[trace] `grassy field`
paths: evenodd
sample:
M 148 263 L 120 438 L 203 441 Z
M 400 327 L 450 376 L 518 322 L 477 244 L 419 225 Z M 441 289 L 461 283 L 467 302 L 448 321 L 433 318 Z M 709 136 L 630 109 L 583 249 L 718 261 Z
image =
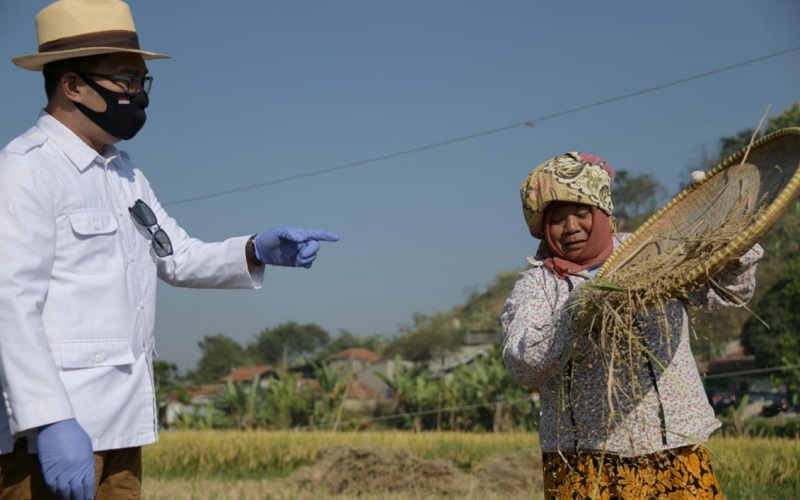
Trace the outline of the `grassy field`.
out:
M 370 432 L 349 433 L 319 432 L 257 432 L 185 431 L 162 433 L 160 443 L 144 449 L 145 475 L 143 493 L 147 499 L 200 499 L 319 498 L 323 497 L 399 499 L 453 497 L 489 500 L 495 498 L 541 498 L 541 462 L 539 458 L 538 437 L 535 433 L 501 434 Z M 731 499 L 777 499 L 800 498 L 800 440 L 715 437 L 707 445 L 714 455 L 713 464 L 727 497 Z

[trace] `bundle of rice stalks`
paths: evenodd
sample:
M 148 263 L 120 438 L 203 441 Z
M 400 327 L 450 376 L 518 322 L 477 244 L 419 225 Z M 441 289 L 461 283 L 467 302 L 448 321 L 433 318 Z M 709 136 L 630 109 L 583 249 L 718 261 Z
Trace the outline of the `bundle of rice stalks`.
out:
M 577 313 L 576 317 L 582 326 L 581 331 L 600 331 L 606 338 L 618 336 L 610 325 L 622 322 L 621 326 L 630 327 L 637 315 L 649 309 L 660 309 L 665 302 L 675 297 L 684 295 L 697 286 L 713 278 L 713 271 L 724 266 L 730 259 L 737 258 L 748 249 L 737 249 L 736 253 L 713 267 L 706 265 L 703 273 L 690 280 L 686 279 L 697 267 L 712 260 L 758 219 L 766 209 L 763 205 L 757 212 L 743 213 L 744 200 L 740 199 L 717 228 L 710 228 L 697 225 L 686 234 L 680 234 L 677 230 L 668 234 L 652 235 L 628 257 L 629 261 L 626 265 L 620 265 L 600 278 L 595 279 L 577 292 L 577 298 L 572 304 Z M 651 252 L 641 259 L 639 253 L 659 244 L 659 252 Z
M 465 474 L 457 469 L 451 461 L 442 459 L 430 460 L 418 457 L 407 450 L 394 450 L 373 446 L 360 447 L 343 445 L 321 449 L 318 453 L 317 462 L 312 466 L 300 468 L 289 479 L 301 489 L 323 489 L 330 495 L 339 495 L 343 494 L 358 496 L 382 495 L 395 492 L 414 492 L 422 496 L 449 494 L 457 495 L 466 493 L 467 483 Z

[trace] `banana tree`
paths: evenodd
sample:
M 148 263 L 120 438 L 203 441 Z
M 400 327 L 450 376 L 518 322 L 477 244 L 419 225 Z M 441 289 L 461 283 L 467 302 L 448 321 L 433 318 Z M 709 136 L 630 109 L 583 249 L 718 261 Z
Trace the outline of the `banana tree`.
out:
M 436 409 L 441 408 L 443 385 L 441 381 L 433 378 L 428 372 L 407 367 L 397 360 L 396 367 L 391 378 L 379 372 L 375 372 L 394 392 L 398 400 L 397 412 L 403 414 L 406 427 L 412 427 L 415 431 L 420 432 L 426 428 L 433 428 L 435 424 L 431 424 L 435 421 L 429 416 L 436 414 Z
M 319 398 L 315 407 L 314 418 L 317 423 L 336 430 L 340 424 L 348 388 L 353 378 L 353 371 L 344 369 L 335 369 L 331 365 L 321 364 L 314 364 L 314 375 L 319 384 Z
M 263 393 L 262 402 L 262 410 L 259 414 L 259 421 L 263 420 L 268 427 L 282 429 L 307 425 L 311 418 L 314 395 L 311 389 L 299 387 L 297 376 L 287 375 L 278 380 L 272 381 Z
M 232 422 L 232 426 L 239 429 L 251 429 L 255 427 L 256 419 L 256 404 L 258 397 L 260 386 L 260 377 L 256 375 L 249 385 L 235 383 L 229 380 L 226 384 L 225 387 L 214 400 L 214 408 L 227 417 Z

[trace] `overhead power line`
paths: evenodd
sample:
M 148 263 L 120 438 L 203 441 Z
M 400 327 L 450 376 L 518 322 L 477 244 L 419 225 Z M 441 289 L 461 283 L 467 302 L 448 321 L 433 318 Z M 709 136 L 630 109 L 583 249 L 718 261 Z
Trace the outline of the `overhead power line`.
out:
M 775 367 L 764 368 L 747 370 L 735 372 L 722 373 L 718 374 L 703 375 L 703 379 L 726 378 L 748 375 L 774 373 L 784 371 L 800 370 L 800 364 L 793 365 L 787 365 Z
M 165 203 L 162 205 L 177 205 L 278 184 L 309 177 L 320 175 L 423 151 L 498 133 L 524 126 L 533 126 L 539 122 L 605 105 L 679 85 L 743 67 L 800 50 L 800 46 L 791 48 L 769 54 L 673 81 L 584 105 L 545 115 L 535 118 L 479 132 L 410 149 L 343 164 L 323 169 L 219 191 Z
M 442 415 L 448 413 L 457 413 L 465 410 L 469 410 L 481 408 L 492 408 L 500 404 L 517 404 L 527 402 L 533 404 L 531 397 L 529 397 L 507 401 L 503 400 L 452 407 L 439 408 L 391 414 L 387 415 L 350 420 L 339 422 L 317 424 L 304 426 L 292 427 L 291 430 L 313 430 L 329 428 L 333 428 L 350 425 L 358 425 L 368 423 L 375 423 L 388 421 L 403 418 L 419 416 Z
M 367 423 L 378 423 L 403 418 L 419 416 L 442 415 L 449 413 L 454 413 L 481 408 L 492 408 L 500 404 L 509 404 L 514 405 L 528 402 L 534 404 L 530 396 L 518 399 L 506 400 L 502 399 L 495 401 L 459 406 L 427 409 L 408 412 L 403 412 L 360 419 L 349 420 L 340 422 L 324 423 L 304 426 L 292 427 L 291 430 L 312 430 L 330 428 L 352 425 L 359 425 Z M 735 372 L 703 376 L 704 379 L 718 378 L 779 372 L 783 371 L 800 370 L 800 365 L 796 364 Z

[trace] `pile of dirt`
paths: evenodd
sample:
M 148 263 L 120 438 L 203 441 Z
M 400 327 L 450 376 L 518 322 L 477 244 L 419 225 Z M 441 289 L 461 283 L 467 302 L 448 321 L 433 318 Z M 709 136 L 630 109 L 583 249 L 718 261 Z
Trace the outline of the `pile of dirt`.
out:
M 377 492 L 411 492 L 421 494 L 437 494 L 456 495 L 466 493 L 469 486 L 468 476 L 457 469 L 449 460 L 428 460 L 416 457 L 406 450 L 392 450 L 376 447 L 334 446 L 320 450 L 315 464 L 299 469 L 287 479 L 299 490 L 323 490 L 330 494 L 345 494 L 352 495 L 373 494 Z
M 514 495 L 523 492 L 531 493 L 542 489 L 543 473 L 541 452 L 536 448 L 535 450 L 524 450 L 490 457 L 475 466 L 473 473 L 478 481 L 478 488 L 482 491 L 489 493 Z

